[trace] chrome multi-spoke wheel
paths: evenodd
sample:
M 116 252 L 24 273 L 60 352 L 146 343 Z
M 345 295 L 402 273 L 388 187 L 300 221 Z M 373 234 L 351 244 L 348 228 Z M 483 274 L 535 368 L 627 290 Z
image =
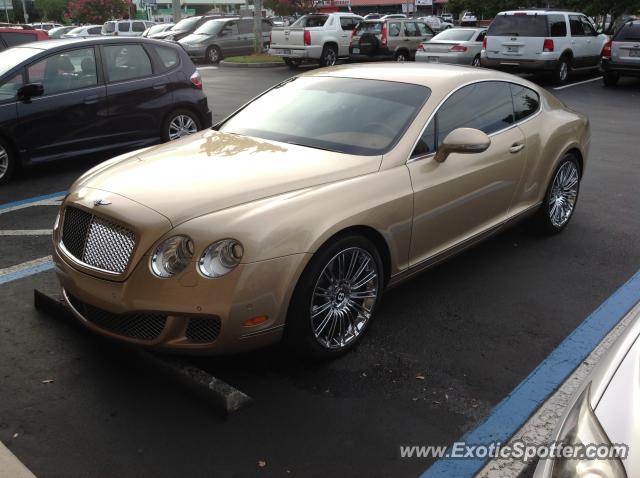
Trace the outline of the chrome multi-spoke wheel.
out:
M 577 198 L 579 185 L 579 173 L 577 165 L 572 161 L 565 161 L 558 169 L 552 183 L 551 189 L 548 198 L 548 214 L 552 225 L 557 228 L 561 228 L 567 223 L 573 212 Z
M 168 136 L 170 140 L 174 140 L 182 137 L 196 133 L 198 129 L 196 122 L 193 118 L 185 114 L 178 114 L 172 118 L 169 124 Z
M 334 48 L 326 45 L 322 55 L 322 65 L 326 67 L 334 66 L 336 64 L 338 57 L 338 53 Z
M 7 183 L 11 178 L 17 167 L 16 158 L 9 146 L 0 139 L 0 184 Z
M 316 282 L 311 300 L 310 313 L 311 326 L 314 337 L 321 346 L 328 349 L 341 349 L 348 346 L 363 332 L 371 318 L 379 293 L 379 288 L 381 284 L 379 266 L 369 251 L 359 247 L 350 247 L 339 252 L 326 264 Z
M 9 169 L 9 155 L 5 148 L 0 145 L 0 179 L 2 179 L 7 173 Z

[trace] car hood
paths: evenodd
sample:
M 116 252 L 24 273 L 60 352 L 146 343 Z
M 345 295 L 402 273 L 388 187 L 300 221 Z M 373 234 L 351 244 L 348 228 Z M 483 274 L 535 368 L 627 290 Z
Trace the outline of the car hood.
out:
M 380 168 L 382 156 L 357 156 L 208 130 L 177 141 L 154 147 L 113 160 L 90 170 L 75 183 L 74 188 L 87 187 L 121 195 L 158 212 L 167 218 L 175 226 L 192 218 L 267 197 L 375 172 Z
M 150 38 L 155 39 L 163 39 L 169 37 L 169 36 L 184 35 L 189 32 L 187 32 L 178 30 L 167 30 L 167 31 L 156 33 L 150 36 Z
M 202 41 L 205 40 L 210 37 L 210 35 L 202 34 L 198 34 L 192 33 L 180 39 L 180 42 L 183 43 L 187 44 L 192 43 L 197 43 Z

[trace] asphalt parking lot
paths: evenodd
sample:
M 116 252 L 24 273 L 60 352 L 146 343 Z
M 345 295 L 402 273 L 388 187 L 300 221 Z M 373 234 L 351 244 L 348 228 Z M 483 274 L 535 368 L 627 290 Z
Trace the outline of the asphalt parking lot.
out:
M 581 76 L 579 84 L 553 92 L 569 106 L 590 116 L 593 143 L 576 213 L 569 228 L 559 236 L 540 238 L 519 225 L 398 287 L 385 296 L 378 317 L 362 344 L 352 353 L 327 364 L 301 362 L 276 347 L 238 356 L 198 359 L 192 362 L 252 397 L 254 405 L 225 420 L 209 404 L 169 378 L 120 352 L 119 348 L 33 309 L 33 288 L 54 292 L 57 286 L 52 270 L 0 284 L 1 317 L 0 322 L 0 440 L 38 477 L 165 476 L 418 476 L 430 466 L 432 459 L 400 459 L 401 445 L 448 445 L 474 427 L 594 309 L 640 268 L 640 214 L 637 124 L 639 120 L 640 81 L 624 79 L 616 89 L 603 88 L 601 81 Z M 48 233 L 56 214 L 55 197 L 43 204 L 2 210 L 3 205 L 32 197 L 64 191 L 80 173 L 105 158 L 84 158 L 23 171 L 14 183 L 0 189 L 0 269 L 47 257 L 51 249 Z M 287 68 L 252 70 L 204 67 L 200 71 L 217 120 L 270 86 L 292 74 Z

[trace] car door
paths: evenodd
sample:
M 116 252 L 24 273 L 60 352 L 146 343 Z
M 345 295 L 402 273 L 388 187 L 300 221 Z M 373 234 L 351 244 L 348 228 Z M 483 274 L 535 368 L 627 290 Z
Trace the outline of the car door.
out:
M 585 66 L 595 66 L 599 65 L 602 49 L 604 45 L 596 30 L 596 29 L 589 19 L 585 16 L 581 14 L 580 19 L 583 27 L 585 46 L 584 44 L 585 52 Z
M 525 137 L 515 124 L 512 97 L 509 83 L 496 81 L 474 83 L 459 89 L 442 104 L 425 129 L 407 165 L 414 191 L 414 214 L 409 261 L 412 267 L 428 259 L 501 224 L 506 218 L 525 165 Z M 485 152 L 470 154 L 452 154 L 442 163 L 435 161 L 434 154 L 448 133 L 460 127 L 478 128 L 491 136 L 491 144 Z
M 105 129 L 108 118 L 108 107 L 106 99 L 106 89 L 97 67 L 95 49 L 91 46 L 54 53 L 27 66 L 27 83 L 38 83 L 43 86 L 44 94 L 26 101 L 18 101 L 17 106 L 18 124 L 14 130 L 17 143 L 23 145 L 32 159 L 51 159 L 96 151 L 108 146 L 109 142 Z
M 239 37 L 238 48 L 235 54 L 240 55 L 248 55 L 253 53 L 254 49 L 255 36 L 254 31 L 254 23 L 253 19 L 243 19 L 238 22 Z
M 577 67 L 583 67 L 588 63 L 587 56 L 587 38 L 586 38 L 583 24 L 579 15 L 569 15 L 569 20 L 571 37 L 571 46 L 573 53 L 574 60 L 572 66 Z
M 217 44 L 222 50 L 223 56 L 230 56 L 241 55 L 243 50 L 242 41 L 240 37 L 238 22 L 234 20 L 226 22 L 219 34 Z
M 339 42 L 339 56 L 349 56 L 349 50 L 351 35 L 358 22 L 355 18 L 351 17 L 339 17 L 339 28 L 338 32 Z
M 105 44 L 101 46 L 104 71 L 107 82 L 106 88 L 109 107 L 109 133 L 113 138 L 113 143 L 124 144 L 146 144 L 159 138 L 161 126 L 168 107 L 173 103 L 169 86 L 170 80 L 166 74 L 155 74 L 151 56 L 142 44 L 134 41 L 130 43 Z

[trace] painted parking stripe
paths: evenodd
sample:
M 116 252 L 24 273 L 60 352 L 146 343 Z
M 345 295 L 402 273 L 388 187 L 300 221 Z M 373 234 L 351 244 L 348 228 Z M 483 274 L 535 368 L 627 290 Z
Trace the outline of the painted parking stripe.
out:
M 37 230 L 0 230 L 0 236 L 44 236 L 53 234 L 51 229 L 39 229 Z
M 640 271 L 638 271 L 591 314 L 541 363 L 504 399 L 497 405 L 482 423 L 459 440 L 468 444 L 488 444 L 493 441 L 504 443 L 524 424 L 531 415 L 575 369 L 633 307 L 640 299 Z M 422 478 L 449 477 L 465 478 L 474 476 L 488 459 L 460 459 L 444 458 L 436 462 L 422 474 Z
M 2 470 L 4 476 L 14 478 L 36 478 L 34 474 L 22 463 L 18 459 L 4 444 L 0 442 L 0 470 Z
M 0 285 L 20 279 L 35 274 L 53 269 L 54 267 L 51 256 L 47 256 L 30 261 L 3 269 L 0 269 Z
M 578 82 L 577 82 L 562 86 L 553 88 L 555 90 L 561 90 L 580 85 L 600 80 L 603 78 L 599 75 L 598 77 Z
M 51 201 L 64 198 L 66 191 L 57 192 L 49 194 L 26 199 L 3 204 L 0 204 L 0 212 L 8 210 L 14 210 L 30 206 L 34 203 Z

